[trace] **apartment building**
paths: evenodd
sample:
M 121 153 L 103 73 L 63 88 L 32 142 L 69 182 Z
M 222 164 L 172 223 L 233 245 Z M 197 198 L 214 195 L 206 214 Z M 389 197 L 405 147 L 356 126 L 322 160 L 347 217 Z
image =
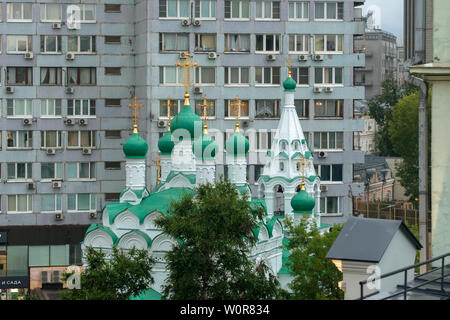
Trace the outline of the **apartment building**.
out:
M 1 100 L 0 129 L 1 199 L 0 228 L 12 234 L 32 229 L 39 234 L 31 239 L 13 236 L 0 251 L 12 257 L 28 251 L 28 260 L 16 268 L 12 259 L 9 267 L 22 270 L 26 266 L 52 266 L 52 252 L 59 252 L 59 265 L 76 263 L 79 244 L 88 225 L 96 221 L 98 213 L 107 202 L 117 200 L 125 180 L 122 145 L 131 133 L 132 121 L 128 105 L 135 94 L 143 105 L 138 119 L 140 132 L 149 142 L 148 185 L 155 185 L 157 178 L 158 138 L 167 131 L 168 113 L 164 105 L 170 95 L 178 107 L 172 109 L 172 116 L 181 108 L 184 91 L 180 81 L 181 70 L 175 66 L 188 51 L 197 63 L 191 91 L 191 101 L 196 105 L 205 99 L 214 106 L 208 109 L 208 125 L 222 152 L 224 137 L 233 131 L 236 112 L 229 104 L 237 95 L 248 104 L 240 108 L 241 129 L 250 139 L 248 178 L 254 190 L 279 119 L 283 96 L 280 80 L 286 78 L 290 57 L 293 76 L 297 83 L 296 102 L 303 130 L 307 132 L 308 142 L 315 155 L 315 163 L 324 187 L 322 191 L 324 223 L 340 222 L 352 213 L 352 197 L 364 192 L 361 185 L 353 182 L 353 164 L 363 162 L 363 154 L 353 146 L 353 133 L 364 130 L 364 122 L 353 118 L 354 100 L 364 99 L 364 86 L 354 84 L 354 68 L 365 66 L 365 54 L 354 51 L 354 37 L 364 33 L 360 7 L 365 1 L 338 0 L 334 1 L 173 0 L 25 1 L 3 0 L 1 4 L 0 34 Z M 223 153 L 219 153 L 216 173 L 226 175 Z M 48 252 L 48 262 L 36 260 L 37 250 Z M 59 231 L 56 242 L 48 235 Z

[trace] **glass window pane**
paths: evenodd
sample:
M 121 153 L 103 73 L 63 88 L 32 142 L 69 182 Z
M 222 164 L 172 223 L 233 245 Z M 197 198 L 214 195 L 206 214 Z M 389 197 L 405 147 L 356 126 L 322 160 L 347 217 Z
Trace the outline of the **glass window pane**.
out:
M 327 2 L 327 19 L 335 19 L 337 18 L 336 13 L 336 3 Z
M 340 165 L 332 165 L 332 181 L 342 181 L 342 171 L 343 167 L 342 164 L 338 164 Z
M 29 266 L 49 266 L 49 247 L 48 245 L 44 246 L 29 246 Z
M 188 17 L 189 15 L 189 0 L 180 0 L 179 7 L 180 5 L 180 17 Z
M 50 265 L 53 266 L 65 266 L 69 265 L 69 245 L 51 245 L 50 248 Z
M 67 166 L 67 170 L 68 178 L 71 179 L 76 179 L 77 177 L 77 163 L 68 163 Z
M 78 194 L 78 210 L 83 211 L 88 211 L 90 208 L 90 199 L 89 194 Z
M 338 198 L 336 197 L 327 197 L 327 213 L 338 213 Z
M 336 148 L 339 149 L 343 149 L 343 132 L 337 132 L 336 137 Z
M 46 194 L 41 194 L 41 211 L 55 211 L 55 195 L 50 194 L 44 195 Z
M 329 165 L 321 165 L 320 172 L 320 176 L 322 181 L 331 181 L 331 174 L 330 169 L 331 169 Z
M 323 19 L 324 17 L 324 12 L 325 8 L 324 7 L 324 3 L 322 2 L 316 2 L 315 5 L 315 18 L 318 19 Z
M 21 276 L 28 275 L 28 246 L 13 246 L 9 245 L 7 249 L 7 276 Z
M 76 208 L 76 204 L 75 200 L 76 196 L 75 194 L 68 194 L 67 198 L 68 200 L 68 210 L 75 210 Z

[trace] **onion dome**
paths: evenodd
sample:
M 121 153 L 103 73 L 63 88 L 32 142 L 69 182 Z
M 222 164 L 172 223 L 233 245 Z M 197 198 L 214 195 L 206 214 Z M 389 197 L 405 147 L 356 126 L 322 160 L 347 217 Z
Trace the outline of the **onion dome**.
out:
M 246 156 L 248 152 L 249 148 L 249 142 L 247 138 L 242 135 L 239 131 L 236 131 L 233 135 L 228 138 L 226 142 L 225 147 L 227 154 L 234 156 Z
M 290 76 L 288 76 L 288 78 L 283 82 L 283 86 L 285 90 L 285 91 L 290 92 L 294 92 L 296 87 L 296 83 L 294 79 Z
M 140 136 L 137 130 L 137 126 L 135 125 L 133 132 L 133 133 L 126 141 L 123 146 L 123 151 L 125 155 L 126 158 L 145 158 L 148 150 L 148 145 L 146 141 Z
M 193 140 L 199 136 L 202 132 L 201 120 L 199 116 L 194 113 L 190 105 L 185 104 L 179 113 L 172 119 L 171 126 L 171 131 L 175 133 L 176 129 L 183 129 L 187 131 L 190 135 L 190 139 Z M 184 133 L 180 130 L 181 132 L 176 135 L 182 137 Z
M 174 146 L 174 142 L 172 140 L 172 136 L 171 131 L 168 131 L 164 136 L 159 139 L 158 143 L 158 147 L 162 155 L 170 155 Z
M 215 157 L 217 149 L 218 151 L 218 146 L 216 142 L 206 133 L 201 135 L 198 139 L 196 139 L 193 145 L 192 149 L 196 159 L 209 160 L 213 160 Z
M 312 213 L 312 211 L 315 205 L 315 201 L 314 198 L 309 195 L 304 186 L 304 182 L 302 182 L 302 186 L 300 191 L 291 199 L 291 205 L 293 209 L 294 213 Z

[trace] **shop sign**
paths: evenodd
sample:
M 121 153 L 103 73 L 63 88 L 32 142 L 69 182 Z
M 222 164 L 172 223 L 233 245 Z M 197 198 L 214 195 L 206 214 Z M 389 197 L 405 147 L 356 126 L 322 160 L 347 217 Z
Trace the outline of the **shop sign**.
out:
M 9 276 L 7 277 L 0 277 L 0 289 L 23 288 L 28 288 L 29 286 L 29 277 L 27 276 Z
M 6 244 L 7 242 L 7 232 L 5 231 L 0 231 L 0 244 Z

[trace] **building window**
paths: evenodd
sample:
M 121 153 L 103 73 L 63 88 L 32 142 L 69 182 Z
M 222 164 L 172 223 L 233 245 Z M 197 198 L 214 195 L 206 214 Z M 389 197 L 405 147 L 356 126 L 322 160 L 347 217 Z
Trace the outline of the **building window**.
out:
M 68 211 L 76 212 L 79 211 L 95 212 L 96 210 L 96 206 L 95 195 L 87 193 L 80 193 L 76 194 L 68 194 Z
M 7 21 L 10 22 L 32 22 L 32 3 L 7 3 Z
M 52 54 L 59 54 L 62 52 L 61 49 L 61 36 L 40 36 L 40 47 L 41 53 Z
M 255 100 L 256 104 L 256 112 L 255 117 L 258 118 L 279 118 L 280 115 L 279 110 L 279 100 Z
M 121 44 L 121 36 L 105 36 L 105 44 Z
M 271 149 L 272 137 L 272 133 L 271 131 L 267 131 L 261 130 L 257 132 L 256 133 L 256 147 L 257 151 L 266 151 Z
M 32 36 L 24 35 L 7 35 L 7 53 L 12 54 L 22 54 L 26 52 L 31 52 L 32 50 Z
M 10 148 L 22 148 L 20 149 L 30 148 L 30 150 L 33 146 L 32 139 L 32 131 L 8 131 L 7 134 L 7 147 Z
M 314 104 L 315 108 L 314 107 L 315 118 L 320 117 L 339 117 L 339 118 L 343 117 L 343 109 L 344 101 L 342 100 L 315 100 Z
M 95 53 L 96 51 L 96 47 L 95 45 L 96 41 L 96 37 L 94 36 L 68 36 L 67 39 L 68 40 L 67 47 L 67 51 L 79 54 L 84 53 Z
M 189 0 L 159 0 L 159 17 L 162 18 L 189 18 Z
M 7 85 L 31 85 L 33 84 L 32 67 L 7 67 Z
M 61 110 L 61 99 L 41 99 L 41 117 L 59 117 L 62 115 Z
M 289 35 L 289 52 L 292 53 L 308 53 L 309 51 L 309 45 L 310 39 L 309 35 L 300 34 L 297 34 L 293 35 Z
M 91 180 L 95 179 L 95 162 L 68 162 L 67 165 L 67 178 L 70 180 Z
M 95 116 L 96 114 L 96 104 L 94 99 L 71 99 L 67 101 L 67 115 L 73 117 L 78 117 Z
M 41 206 L 40 211 L 44 213 L 61 212 L 61 195 L 59 194 L 41 194 L 40 197 L 41 202 Z
M 261 1 L 256 1 L 256 19 L 280 19 L 280 1 L 276 1 L 260 0 Z
M 121 168 L 121 162 L 117 161 L 118 162 L 114 162 L 108 161 L 104 163 L 105 170 L 120 170 Z
M 40 81 L 41 85 L 62 85 L 62 68 L 58 67 L 41 67 L 40 70 Z
M 32 163 L 8 163 L 7 166 L 7 179 L 13 181 L 23 181 L 32 180 Z
M 96 6 L 92 4 L 78 4 L 74 5 L 80 7 L 80 23 L 95 23 L 96 21 Z
M 189 34 L 187 33 L 160 33 L 160 49 L 158 49 L 162 52 L 180 52 L 189 51 Z
M 289 2 L 289 20 L 308 20 L 309 18 L 309 4 L 308 2 L 304 2 L 292 1 L 293 2 Z
M 172 100 L 171 103 L 176 105 L 176 106 L 171 108 L 171 118 L 178 114 L 182 107 L 184 102 L 184 100 Z M 167 118 L 168 116 L 168 109 L 166 106 L 168 102 L 168 100 L 160 100 L 160 117 L 163 118 Z
M 45 180 L 62 179 L 62 163 L 41 163 L 41 180 Z
M 70 67 L 68 68 L 67 69 L 67 84 L 70 85 L 96 85 L 96 68 L 94 67 Z
M 216 104 L 215 100 L 209 100 L 209 99 L 205 102 L 209 105 L 212 105 L 212 107 L 210 107 L 206 108 L 207 114 L 207 118 L 215 118 L 215 110 Z M 203 107 L 200 107 L 199 104 L 203 104 L 203 100 L 196 100 L 194 101 L 195 105 L 195 113 L 203 119 Z
M 105 130 L 105 138 L 108 139 L 120 139 L 121 137 L 121 131 L 119 130 Z
M 314 132 L 314 149 L 317 150 L 337 150 L 335 149 L 342 150 L 343 148 L 343 132 Z
M 316 2 L 315 5 L 315 19 L 318 20 L 343 20 L 343 7 L 344 3 L 342 2 Z
M 46 3 L 48 4 L 41 3 L 40 5 L 40 9 L 41 21 L 44 22 L 61 22 L 62 20 L 62 9 L 61 4 L 54 4 Z
M 327 68 L 320 67 L 316 67 L 315 70 L 315 84 L 322 85 L 343 85 L 343 68 L 341 67 L 325 67 Z
M 105 107 L 120 107 L 121 105 L 121 99 L 105 99 Z
M 180 83 L 179 81 L 182 75 L 179 73 L 181 73 L 181 69 L 177 67 L 173 66 L 160 66 L 159 69 L 160 73 L 159 74 L 159 78 L 160 84 L 169 85 L 177 85 Z
M 61 148 L 62 146 L 62 136 L 61 131 L 41 131 L 41 148 Z
M 121 75 L 121 68 L 119 67 L 105 67 L 105 75 Z
M 268 34 L 258 35 L 257 33 L 256 38 L 256 48 L 255 53 L 280 53 L 281 48 L 280 47 L 280 35 Z
M 120 201 L 120 193 L 105 193 L 105 201 L 110 202 L 116 202 Z
M 241 118 L 248 118 L 249 116 L 249 100 L 241 100 L 240 103 L 241 101 L 239 108 L 237 107 L 233 107 L 232 108 L 231 103 L 235 103 L 235 100 L 227 100 L 229 99 L 225 100 L 225 117 L 232 118 L 234 119 L 238 114 L 240 119 Z
M 280 83 L 280 67 L 255 67 L 255 85 L 279 85 Z
M 31 117 L 32 115 L 32 100 L 30 99 L 7 99 L 7 116 L 10 117 L 20 117 L 18 118 Z
M 309 68 L 305 67 L 295 67 L 291 69 L 292 73 L 292 78 L 296 81 L 297 85 L 304 85 L 308 86 L 309 84 Z
M 24 194 L 20 194 L 16 195 L 8 195 L 8 213 L 12 214 L 13 213 L 32 213 L 32 195 Z
M 204 84 L 214 84 L 215 82 L 215 67 L 197 67 L 195 70 L 195 84 L 203 85 Z
M 120 13 L 121 11 L 121 5 L 119 4 L 105 4 L 104 7 L 104 12 L 107 13 Z
M 216 17 L 216 0 L 195 0 L 195 16 L 196 18 L 205 19 L 212 19 Z
M 315 45 L 315 49 L 314 49 L 316 53 L 343 53 L 343 35 L 315 35 L 314 38 Z
M 195 34 L 195 52 L 209 52 L 216 51 L 216 34 Z
M 247 0 L 226 0 L 225 3 L 224 10 L 225 8 L 225 13 L 224 15 L 225 19 L 243 19 L 248 20 L 250 16 L 249 15 L 249 1 Z
M 320 176 L 322 182 L 342 182 L 342 173 L 343 165 L 341 164 L 334 164 L 330 165 L 316 165 L 314 166 L 317 174 Z
M 225 34 L 225 37 L 224 52 L 236 52 L 249 53 L 250 51 L 250 35 L 246 34 Z
M 68 148 L 94 148 L 95 146 L 95 136 L 96 132 L 94 131 L 68 131 Z
M 334 214 L 340 214 L 342 211 L 342 197 L 321 197 L 320 200 L 320 211 L 321 213 Z
M 298 117 L 301 118 L 309 118 L 309 100 L 305 99 L 298 99 L 294 100 L 294 103 Z
M 249 80 L 249 67 L 225 67 L 224 70 L 225 80 L 224 84 L 227 85 L 249 85 L 250 81 Z

